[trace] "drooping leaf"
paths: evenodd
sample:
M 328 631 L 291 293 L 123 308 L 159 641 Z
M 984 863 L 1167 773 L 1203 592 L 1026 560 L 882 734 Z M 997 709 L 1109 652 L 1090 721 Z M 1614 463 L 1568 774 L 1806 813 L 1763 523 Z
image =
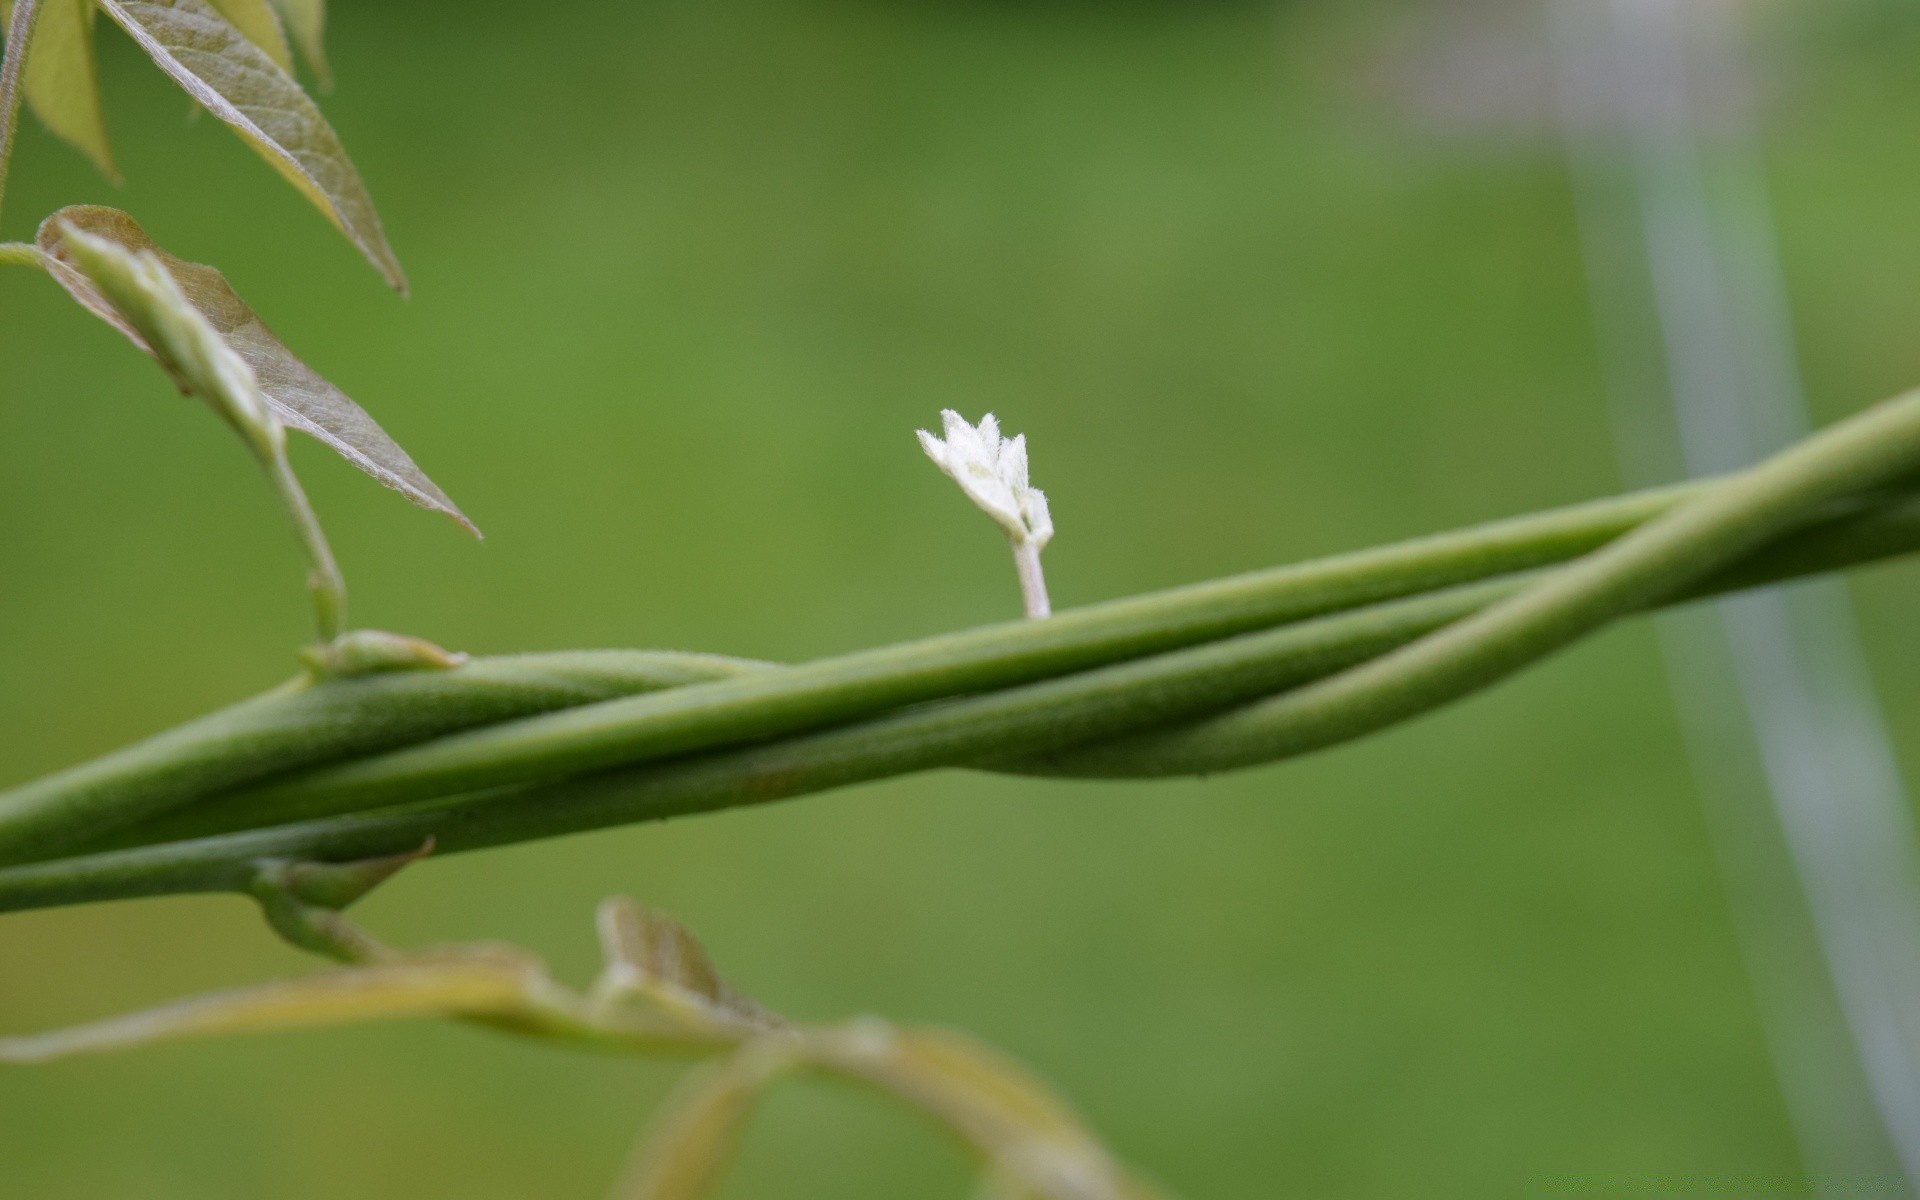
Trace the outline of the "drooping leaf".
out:
M 98 85 L 93 33 L 96 11 L 92 0 L 42 0 L 28 47 L 23 84 L 24 98 L 47 129 L 84 152 L 109 179 L 119 181 L 111 156 Z
M 304 979 L 248 987 L 186 1000 L 144 1012 L 34 1036 L 0 1039 L 0 1063 L 28 1064 L 77 1054 L 113 1051 L 178 1040 L 239 1033 L 307 1029 L 409 1017 L 447 1015 L 489 1016 L 516 1013 L 528 1006 L 543 977 L 537 963 L 519 954 L 497 950 L 421 957 L 321 973 Z
M 271 464 L 284 454 L 285 436 L 249 365 L 240 357 L 185 294 L 160 257 L 150 249 L 132 249 L 64 223 L 60 227 L 61 269 L 80 276 L 88 288 L 111 308 L 123 328 L 131 330 L 183 392 L 203 398 L 236 431 L 263 462 Z
M 331 127 L 292 77 L 204 0 L 97 0 L 101 7 L 132 36 L 153 61 L 197 101 L 229 126 L 317 205 L 397 290 L 406 291 L 405 276 L 387 241 L 377 213 L 361 179 Z
M 72 263 L 61 232 L 65 224 L 134 252 L 153 252 L 187 297 L 253 372 L 275 416 L 285 425 L 321 440 L 361 470 L 424 507 L 443 512 L 472 531 L 472 523 L 360 406 L 295 356 L 279 341 L 215 268 L 177 258 L 156 246 L 130 215 L 102 206 L 73 206 L 56 212 L 41 225 L 37 240 L 55 279 L 81 304 L 112 325 L 150 355 L 154 350 Z
M 630 997 L 644 999 L 688 1026 L 743 1030 L 764 1030 L 784 1027 L 785 1022 L 724 981 L 695 937 L 670 915 L 638 905 L 624 896 L 603 901 L 596 916 L 606 967 L 593 992 L 602 1003 Z
M 325 57 L 323 39 L 325 20 L 325 0 L 271 0 L 284 25 L 299 48 L 309 67 L 324 86 L 331 86 L 331 72 Z
M 279 16 L 268 0 L 207 0 L 232 26 L 290 75 L 293 71 L 292 54 Z
M 698 1200 L 712 1191 L 732 1156 L 755 1104 L 770 1086 L 794 1062 L 790 1053 L 777 1042 L 757 1042 L 748 1044 L 718 1064 L 695 1073 L 667 1099 L 663 1112 L 648 1132 L 633 1166 L 613 1193 L 615 1200 Z

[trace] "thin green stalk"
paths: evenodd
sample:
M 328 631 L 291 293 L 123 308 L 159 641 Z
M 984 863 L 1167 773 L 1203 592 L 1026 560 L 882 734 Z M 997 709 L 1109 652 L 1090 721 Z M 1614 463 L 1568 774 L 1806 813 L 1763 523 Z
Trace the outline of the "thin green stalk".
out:
M 20 86 L 32 29 L 38 10 L 39 0 L 15 0 L 10 23 L 7 30 L 4 57 L 0 59 L 0 203 L 4 200 L 8 171 L 18 120 L 21 96 Z
M 0 265 L 17 265 L 45 269 L 45 259 L 38 247 L 29 243 L 0 242 Z
M 322 527 L 303 488 L 293 471 L 282 438 L 264 463 L 275 488 L 297 531 L 309 562 L 308 585 L 314 603 L 319 640 L 324 644 L 335 640 L 347 631 L 345 583 Z

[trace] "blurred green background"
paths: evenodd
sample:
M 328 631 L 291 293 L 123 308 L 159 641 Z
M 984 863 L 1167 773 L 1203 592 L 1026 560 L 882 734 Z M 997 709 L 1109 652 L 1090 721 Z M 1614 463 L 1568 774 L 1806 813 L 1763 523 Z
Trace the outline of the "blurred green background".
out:
M 1564 163 L 1548 115 L 1442 122 L 1406 79 L 1447 8 L 1368 2 L 1071 4 L 846 0 L 339 1 L 330 28 L 339 89 L 324 102 L 380 203 L 415 294 L 398 301 L 303 201 L 106 28 L 104 79 L 124 189 L 29 124 L 7 196 L 7 238 L 65 202 L 116 203 L 177 254 L 218 264 L 295 350 L 365 403 L 489 534 L 477 545 L 303 442 L 298 457 L 348 572 L 357 621 L 477 652 L 636 644 L 796 659 L 1012 616 L 1018 603 L 1003 544 L 919 455 L 910 433 L 949 405 L 1026 430 L 1060 530 L 1047 562 L 1064 606 L 1608 493 L 1618 486 Z M 591 971 L 594 901 L 624 891 L 682 915 L 744 988 L 803 1019 L 874 1013 L 971 1029 L 1054 1079 L 1125 1156 L 1184 1196 L 1480 1196 L 1656 1179 L 1791 1196 L 1805 1188 L 1647 626 L 1617 629 L 1482 698 L 1339 752 L 1205 782 L 1082 785 L 942 773 L 752 810 L 452 859 L 412 870 L 358 911 L 398 943 L 490 937 L 531 945 L 576 979 Z M 274 683 L 309 630 L 297 550 L 255 469 L 230 435 L 41 277 L 0 275 L 0 785 L 66 765 Z M 675 1069 L 572 1055 L 461 1029 L 420 1024 L 174 1047 L 0 1075 L 0 1195 L 34 1200 L 600 1197 Z M 1809 385 L 1824 419 L 1919 381 L 1920 8 L 1851 1 L 1768 10 L 1768 160 Z M 0 1030 L 18 1033 L 308 968 L 236 900 L 183 898 L 0 918 Z M 724 1194 L 730 1198 L 960 1196 L 968 1165 L 938 1134 L 861 1092 L 803 1083 L 776 1093 Z M 1920 571 L 1895 565 L 1856 578 L 1878 682 L 1909 762 L 1920 761 Z

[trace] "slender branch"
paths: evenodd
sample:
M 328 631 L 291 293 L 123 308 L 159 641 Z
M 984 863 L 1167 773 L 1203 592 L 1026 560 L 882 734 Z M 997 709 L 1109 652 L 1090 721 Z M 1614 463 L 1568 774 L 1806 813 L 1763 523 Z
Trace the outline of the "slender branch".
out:
M 39 0 L 15 0 L 10 23 L 7 30 L 4 58 L 0 58 L 0 201 L 4 200 L 9 165 L 17 126 L 21 95 L 20 87 L 32 29 L 38 10 Z
M 6 242 L 0 244 L 0 265 L 17 265 L 45 269 L 45 257 L 38 247 L 30 243 Z M 0 179 L 0 186 L 4 186 L 4 181 Z
M 265 461 L 270 478 L 299 535 L 310 564 L 308 584 L 314 603 L 318 633 L 321 642 L 331 642 L 346 632 L 346 590 L 344 580 L 323 529 L 298 478 L 293 471 L 282 439 Z

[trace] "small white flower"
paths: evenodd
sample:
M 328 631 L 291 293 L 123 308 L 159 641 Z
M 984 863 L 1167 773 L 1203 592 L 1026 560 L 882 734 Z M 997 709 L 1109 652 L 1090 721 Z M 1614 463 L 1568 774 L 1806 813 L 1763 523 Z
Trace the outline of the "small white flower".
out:
M 1039 550 L 1054 534 L 1045 495 L 1028 484 L 1028 459 L 1024 434 L 1009 439 L 1001 438 L 997 419 L 989 412 L 975 428 L 954 410 L 943 410 L 944 440 L 924 430 L 916 431 L 924 451 L 976 504 L 1006 530 L 1016 543 Z
M 1006 531 L 1011 542 L 1028 617 L 1046 617 L 1051 611 L 1038 554 L 1054 534 L 1045 494 L 1028 483 L 1028 458 L 1024 435 L 1002 438 L 996 418 L 989 412 L 975 428 L 953 410 L 943 410 L 944 440 L 922 430 L 917 433 L 925 453 L 962 488 L 968 497 Z

